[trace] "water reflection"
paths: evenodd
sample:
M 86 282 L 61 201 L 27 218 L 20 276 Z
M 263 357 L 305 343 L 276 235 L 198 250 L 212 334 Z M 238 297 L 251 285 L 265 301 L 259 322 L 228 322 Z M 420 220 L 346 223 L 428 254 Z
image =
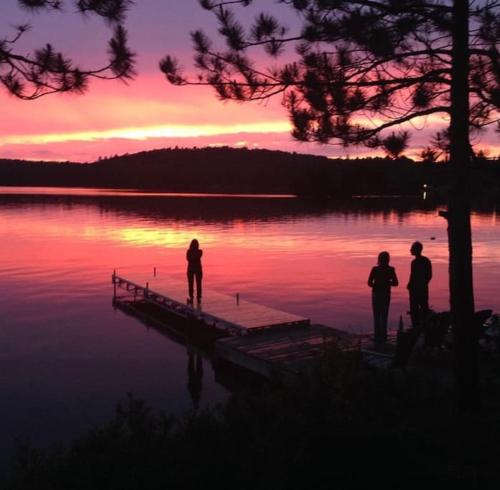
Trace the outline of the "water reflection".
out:
M 187 352 L 188 360 L 188 380 L 187 387 L 193 403 L 193 407 L 196 411 L 199 408 L 202 390 L 203 370 L 203 361 L 200 353 L 196 352 L 192 346 L 188 346 Z

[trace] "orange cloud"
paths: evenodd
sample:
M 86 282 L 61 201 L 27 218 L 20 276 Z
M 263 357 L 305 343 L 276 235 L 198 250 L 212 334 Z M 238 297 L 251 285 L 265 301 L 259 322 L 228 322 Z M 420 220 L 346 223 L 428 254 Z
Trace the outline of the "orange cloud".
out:
M 74 143 L 101 140 L 121 139 L 130 140 L 146 140 L 156 138 L 189 138 L 207 136 L 238 134 L 248 132 L 256 134 L 263 133 L 283 133 L 290 130 L 290 125 L 285 122 L 257 122 L 248 124 L 242 123 L 233 125 L 229 127 L 222 125 L 172 125 L 144 127 L 119 128 L 97 131 L 88 131 L 64 133 L 54 133 L 27 135 L 14 135 L 0 138 L 0 144 L 8 145 L 61 143 L 68 142 Z M 236 146 L 242 146 L 245 142 L 237 141 Z

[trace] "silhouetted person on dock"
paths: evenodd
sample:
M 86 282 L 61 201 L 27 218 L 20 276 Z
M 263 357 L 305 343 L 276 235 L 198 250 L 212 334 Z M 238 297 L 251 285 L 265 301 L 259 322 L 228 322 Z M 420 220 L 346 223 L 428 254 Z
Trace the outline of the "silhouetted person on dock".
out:
M 415 257 L 411 264 L 411 271 L 409 281 L 407 287 L 409 291 L 410 311 L 412 326 L 417 327 L 421 326 L 429 311 L 428 296 L 428 285 L 432 277 L 432 268 L 431 261 L 426 257 L 422 255 L 423 246 L 421 242 L 417 241 L 411 245 L 410 253 Z
M 398 286 L 398 281 L 394 267 L 389 265 L 390 260 L 390 256 L 388 252 L 384 251 L 378 255 L 378 265 L 373 267 L 368 278 L 368 286 L 372 288 L 372 303 L 374 319 L 374 341 L 377 343 L 384 342 L 387 338 L 387 324 L 391 293 L 391 287 Z
M 193 239 L 190 244 L 190 246 L 186 253 L 186 258 L 188 262 L 187 272 L 189 296 L 189 300 L 192 304 L 194 296 L 194 279 L 196 279 L 197 302 L 201 302 L 202 294 L 202 275 L 203 277 L 201 259 L 203 252 L 199 247 L 199 243 L 197 239 Z

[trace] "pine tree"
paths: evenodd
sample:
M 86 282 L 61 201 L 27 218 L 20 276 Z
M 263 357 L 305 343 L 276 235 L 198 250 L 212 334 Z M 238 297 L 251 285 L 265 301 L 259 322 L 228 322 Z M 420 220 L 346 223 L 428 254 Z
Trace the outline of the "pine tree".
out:
M 456 385 L 458 405 L 465 410 L 475 410 L 479 407 L 478 329 L 474 322 L 474 307 L 469 183 L 472 155 L 470 133 L 499 121 L 500 97 L 500 0 L 281 0 L 282 7 L 294 11 L 301 20 L 300 30 L 294 34 L 275 17 L 261 12 L 248 30 L 236 17 L 234 9 L 256 3 L 252 0 L 200 0 L 200 4 L 216 16 L 226 48 L 216 49 L 212 41 L 201 30 L 192 33 L 198 78 L 190 79 L 183 75 L 176 58 L 167 55 L 160 63 L 160 68 L 173 85 L 211 85 L 221 99 L 241 101 L 261 100 L 281 94 L 293 126 L 293 136 L 301 141 L 334 142 L 380 146 L 385 132 L 407 122 L 435 114 L 443 114 L 449 121 L 450 190 L 448 208 L 441 213 L 448 225 L 450 306 L 454 336 Z M 250 57 L 253 48 L 263 48 L 273 60 L 269 67 L 262 66 Z M 277 65 L 283 52 L 290 54 L 289 46 L 295 49 L 296 59 Z
M 22 25 L 15 27 L 13 33 L 0 38 L 0 83 L 12 94 L 22 99 L 32 100 L 48 94 L 63 92 L 73 92 L 80 93 L 86 90 L 90 78 L 113 79 L 127 79 L 133 77 L 135 55 L 127 45 L 127 33 L 123 26 L 127 11 L 132 4 L 132 0 L 76 0 L 72 2 L 60 0 L 17 0 L 20 7 L 34 12 L 45 11 L 60 11 L 66 3 L 73 3 L 79 13 L 83 15 L 93 14 L 103 18 L 113 30 L 113 34 L 108 44 L 109 61 L 106 65 L 93 68 L 82 68 L 50 44 L 43 46 L 29 54 L 16 51 L 16 45 L 21 38 L 27 35 L 31 25 Z

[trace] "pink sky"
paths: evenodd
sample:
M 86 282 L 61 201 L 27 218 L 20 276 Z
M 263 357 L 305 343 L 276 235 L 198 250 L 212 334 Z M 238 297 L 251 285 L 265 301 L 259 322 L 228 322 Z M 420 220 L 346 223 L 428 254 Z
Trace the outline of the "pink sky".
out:
M 0 100 L 3 116 L 0 120 L 0 158 L 13 158 L 84 161 L 93 161 L 99 157 L 173 146 L 185 147 L 215 145 L 243 146 L 320 154 L 332 157 L 374 155 L 373 151 L 363 147 L 346 149 L 338 146 L 297 143 L 290 136 L 288 118 L 278 99 L 265 102 L 240 104 L 219 102 L 210 88 L 174 87 L 168 84 L 157 68 L 158 61 L 165 53 L 176 54 L 187 67 L 191 64 L 189 31 L 200 26 L 209 29 L 212 25 L 211 15 L 199 8 L 197 0 L 175 1 L 175 9 L 160 0 L 144 0 L 137 3 L 128 18 L 131 45 L 138 54 L 138 77 L 127 85 L 117 81 L 93 82 L 85 96 L 69 95 L 55 95 L 29 102 L 19 100 L 0 90 Z M 81 19 L 70 11 L 63 15 L 38 15 L 34 17 L 20 11 L 13 1 L 2 9 L 4 21 L 0 21 L 2 35 L 9 32 L 9 25 L 32 21 L 33 29 L 27 33 L 21 48 L 28 51 L 49 41 L 85 64 L 102 60 L 108 33 L 99 19 Z M 428 142 L 430 133 L 446 124 L 441 118 L 425 121 L 419 121 L 408 127 L 412 135 L 411 148 L 405 153 L 414 158 Z M 500 144 L 494 134 L 485 134 L 478 139 L 478 147 L 489 147 L 490 156 L 500 154 Z

